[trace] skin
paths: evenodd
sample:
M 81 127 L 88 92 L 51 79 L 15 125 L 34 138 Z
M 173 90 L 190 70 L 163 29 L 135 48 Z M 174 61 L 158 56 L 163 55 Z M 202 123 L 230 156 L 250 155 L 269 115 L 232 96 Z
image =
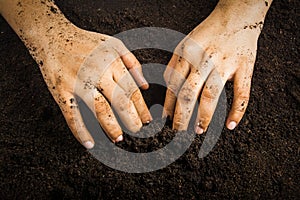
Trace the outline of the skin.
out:
M 80 97 L 89 107 L 94 113 L 102 127 L 114 143 L 123 140 L 122 131 L 109 103 L 111 104 L 120 118 L 128 129 L 133 132 L 138 132 L 144 123 L 149 123 L 152 119 L 151 115 L 144 101 L 137 84 L 143 89 L 148 89 L 148 84 L 142 74 L 141 65 L 132 53 L 128 51 L 121 41 L 108 35 L 86 31 L 77 27 L 66 19 L 54 2 L 49 0 L 0 0 L 0 12 L 24 43 L 39 66 L 45 81 L 50 91 L 61 110 L 72 132 L 78 141 L 88 149 L 93 148 L 95 142 L 85 126 L 80 113 L 76 96 Z
M 141 66 L 133 54 L 128 51 L 121 41 L 107 35 L 86 31 L 75 26 L 66 19 L 55 4 L 49 0 L 0 0 L 0 12 L 23 41 L 40 68 L 46 83 L 55 100 L 58 104 L 71 130 L 80 143 L 91 149 L 94 145 L 94 141 L 84 124 L 79 111 L 75 96 L 79 96 L 90 108 L 94 113 L 102 127 L 114 143 L 123 140 L 122 131 L 110 106 L 110 103 L 129 130 L 136 132 L 141 128 L 143 123 L 149 123 L 152 119 L 136 83 L 143 89 L 148 89 L 148 84 L 142 75 Z M 207 19 L 194 29 L 177 47 L 164 74 L 168 86 L 163 115 L 173 118 L 173 129 L 186 131 L 197 99 L 200 96 L 200 104 L 195 125 L 195 132 L 200 134 L 206 131 L 211 120 L 223 87 L 228 80 L 234 80 L 234 100 L 226 124 L 229 129 L 233 130 L 243 117 L 249 100 L 252 74 L 255 61 L 257 46 L 257 41 L 263 25 L 265 16 L 271 4 L 272 0 L 220 0 L 217 6 Z
M 163 117 L 169 117 L 173 118 L 173 129 L 178 130 L 187 130 L 194 107 L 199 96 L 200 103 L 196 120 L 194 123 L 195 133 L 201 134 L 206 131 L 212 118 L 221 93 L 227 80 L 233 80 L 234 84 L 234 97 L 231 109 L 227 118 L 226 124 L 227 128 L 231 130 L 235 128 L 242 118 L 244 114 L 249 100 L 251 83 L 256 54 L 258 38 L 261 32 L 266 14 L 271 4 L 272 0 L 220 0 L 213 12 L 199 25 L 177 46 L 164 74 L 168 87 L 164 107 Z

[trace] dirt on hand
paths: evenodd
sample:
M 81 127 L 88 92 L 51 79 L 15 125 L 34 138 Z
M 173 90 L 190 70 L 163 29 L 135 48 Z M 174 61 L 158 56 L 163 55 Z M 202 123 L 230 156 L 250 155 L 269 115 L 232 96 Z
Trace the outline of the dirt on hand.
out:
M 64 120 L 60 110 L 49 92 L 37 65 L 20 40 L 3 18 L 0 18 L 0 92 L 1 96 L 0 111 L 0 199 L 7 199 L 174 199 L 214 199 L 219 198 L 242 199 L 298 199 L 300 190 L 299 185 L 299 153 L 300 95 L 299 46 L 297 42 L 299 38 L 299 0 L 274 1 L 267 15 L 258 44 L 258 53 L 253 76 L 250 101 L 245 115 L 239 126 L 233 131 L 224 129 L 216 145 L 206 157 L 199 159 L 198 152 L 206 134 L 198 136 L 184 155 L 167 167 L 154 172 L 135 174 L 126 173 L 109 168 L 96 159 L 76 141 Z M 81 28 L 106 34 L 113 35 L 123 31 L 141 27 L 164 27 L 187 34 L 209 15 L 218 1 L 183 0 L 157 1 L 126 1 L 60 0 L 55 2 L 69 20 Z M 118 144 L 121 148 L 134 152 L 149 152 L 164 147 L 176 134 L 167 127 L 160 131 L 157 127 L 162 124 L 158 119 L 147 127 L 147 131 L 159 132 L 155 136 L 147 139 L 139 139 L 125 134 L 125 141 Z M 167 64 L 172 53 L 159 50 L 146 49 L 133 51 L 141 63 L 156 63 Z M 142 93 L 148 105 L 163 103 L 165 91 L 155 85 L 150 85 L 150 90 Z M 232 99 L 232 83 L 227 83 L 226 90 L 228 101 L 228 109 Z

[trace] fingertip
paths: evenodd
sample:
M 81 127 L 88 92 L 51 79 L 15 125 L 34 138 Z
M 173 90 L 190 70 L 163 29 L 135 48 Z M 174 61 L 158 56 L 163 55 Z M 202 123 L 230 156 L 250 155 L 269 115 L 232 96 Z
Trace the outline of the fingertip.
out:
M 199 122 L 197 119 L 198 123 L 196 123 L 194 129 L 195 133 L 200 135 L 201 134 L 205 133 L 207 131 L 208 127 L 209 126 L 205 126 L 205 124 L 200 120 Z
M 87 141 L 83 143 L 83 146 L 87 149 L 92 149 L 94 147 L 94 143 L 91 142 L 91 141 Z
M 142 123 L 147 125 L 150 124 L 153 120 L 152 115 L 149 113 L 148 118 Z
M 203 134 L 204 133 L 204 129 L 203 129 L 197 125 L 195 128 L 196 135 L 197 134 Z
M 196 127 L 196 131 L 194 131 L 198 134 L 203 134 L 204 132 L 204 130 L 202 128 L 198 127 Z
M 236 128 L 237 124 L 235 121 L 231 121 L 227 124 L 227 128 L 230 130 L 232 130 Z
M 147 125 L 151 123 L 153 119 L 151 115 L 150 114 L 147 118 L 143 119 L 142 120 L 143 125 Z
M 122 135 L 118 136 L 118 138 L 114 141 L 117 143 L 123 141 L 124 139 L 123 135 Z
M 143 84 L 139 87 L 143 90 L 145 90 L 149 89 L 149 84 L 147 82 Z

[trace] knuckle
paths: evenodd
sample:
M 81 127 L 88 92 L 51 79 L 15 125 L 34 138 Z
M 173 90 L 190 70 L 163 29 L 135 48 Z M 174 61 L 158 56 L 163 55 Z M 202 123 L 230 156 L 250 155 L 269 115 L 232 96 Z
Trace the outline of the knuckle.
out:
M 106 114 L 110 113 L 110 108 L 108 104 L 109 103 L 104 102 L 100 102 L 96 104 L 96 112 L 98 117 L 100 117 Z
M 193 52 L 197 51 L 197 49 L 195 45 L 193 44 L 187 44 L 189 45 L 186 44 L 183 49 L 183 54 L 185 55 L 195 53 Z
M 100 121 L 102 122 L 101 126 L 102 126 L 103 129 L 104 127 L 105 132 L 111 136 L 116 136 L 114 135 L 120 136 L 118 135 L 122 134 L 122 131 L 117 121 L 114 117 L 114 116 L 113 114 L 110 118 L 105 120 L 106 121 Z M 114 137 L 113 139 L 115 139 Z
M 163 74 L 164 81 L 168 84 L 169 77 L 169 73 L 167 73 L 166 70 Z
M 124 54 L 123 54 L 124 56 L 127 52 L 127 47 L 126 49 L 125 44 L 119 39 L 117 38 L 116 37 L 114 42 L 117 48 L 119 48 L 120 51 L 121 49 Z
M 67 116 L 69 117 L 65 117 L 68 125 L 72 132 L 75 133 L 75 132 L 77 133 L 83 130 L 84 129 L 84 125 L 79 119 L 74 116 Z
M 205 86 L 205 87 L 202 93 L 202 98 L 209 100 L 214 100 L 218 98 L 220 93 L 220 88 L 216 85 L 211 85 L 209 86 Z
M 250 97 L 250 96 L 249 92 L 245 92 L 241 91 L 242 92 L 238 92 L 238 94 L 236 94 L 238 100 L 243 101 L 248 101 Z
M 178 95 L 178 91 L 179 89 L 177 85 L 178 84 L 170 83 L 169 83 L 168 87 L 168 91 L 171 92 L 176 95 L 177 93 Z
M 129 108 L 129 103 L 130 103 L 128 99 L 127 100 L 126 96 L 120 95 L 117 99 L 116 101 L 117 105 L 116 103 L 114 107 L 118 107 L 117 108 L 121 110 L 119 111 L 124 111 Z
M 163 77 L 166 83 L 167 83 L 167 85 L 170 78 L 171 72 L 168 68 L 164 71 L 163 76 Z
M 137 102 L 141 100 L 142 98 L 142 96 L 140 90 L 139 91 L 136 87 L 134 90 L 130 92 L 131 94 L 131 99 L 133 102 Z
M 116 44 L 119 45 L 124 43 L 119 39 L 115 37 L 111 37 L 110 40 L 112 43 L 112 44 Z
M 235 105 L 233 109 L 235 112 L 241 113 L 245 113 L 248 103 L 248 100 L 242 100 L 237 103 Z
M 178 120 L 174 120 L 173 125 L 173 129 L 174 129 L 178 131 L 182 131 L 186 130 L 186 128 L 183 122 L 177 119 Z
M 140 99 L 141 95 L 140 91 L 138 87 L 135 83 L 135 81 L 134 83 L 133 81 L 129 84 L 127 93 L 126 93 L 128 97 L 139 97 Z
M 180 91 L 178 96 L 178 100 L 183 103 L 186 104 L 187 104 L 193 101 L 195 97 L 194 93 L 192 89 L 188 87 L 183 87 Z
M 185 49 L 185 45 L 184 41 L 181 41 L 177 46 L 174 51 L 174 53 L 178 55 L 179 56 L 181 56 L 183 52 L 184 47 Z

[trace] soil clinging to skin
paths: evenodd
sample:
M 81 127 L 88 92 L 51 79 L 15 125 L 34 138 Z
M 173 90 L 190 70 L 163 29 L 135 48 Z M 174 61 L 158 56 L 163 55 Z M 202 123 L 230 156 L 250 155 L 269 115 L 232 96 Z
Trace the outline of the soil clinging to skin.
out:
M 76 141 L 68 127 L 59 109 L 48 90 L 37 65 L 20 40 L 3 18 L 0 18 L 0 92 L 1 96 L 0 109 L 0 199 L 42 199 L 47 198 L 58 199 L 213 199 L 217 198 L 244 199 L 298 199 L 300 194 L 299 181 L 299 145 L 300 103 L 299 38 L 299 12 L 300 1 L 291 0 L 289 1 L 274 1 L 267 16 L 258 45 L 258 52 L 253 79 L 250 102 L 245 116 L 236 130 L 232 131 L 224 129 L 216 145 L 207 157 L 200 159 L 197 154 L 206 135 L 197 136 L 188 150 L 178 160 L 167 167 L 154 172 L 135 174 L 126 173 L 109 168 L 96 159 Z M 216 5 L 216 1 L 191 0 L 149 1 L 128 1 L 58 0 L 57 4 L 64 14 L 75 24 L 84 29 L 112 35 L 134 28 L 145 27 L 164 27 L 187 34 L 197 25 L 206 18 Z M 167 127 L 150 139 L 137 139 L 128 135 L 118 146 L 133 152 L 148 152 L 161 148 L 174 138 L 175 133 Z M 133 52 L 142 63 L 156 63 L 167 64 L 172 54 L 159 50 L 146 49 Z M 153 84 L 149 91 L 143 92 L 147 105 L 163 103 L 164 91 Z M 229 105 L 232 100 L 232 84 L 228 83 L 226 89 Z M 161 122 L 156 120 L 146 128 L 156 132 Z

